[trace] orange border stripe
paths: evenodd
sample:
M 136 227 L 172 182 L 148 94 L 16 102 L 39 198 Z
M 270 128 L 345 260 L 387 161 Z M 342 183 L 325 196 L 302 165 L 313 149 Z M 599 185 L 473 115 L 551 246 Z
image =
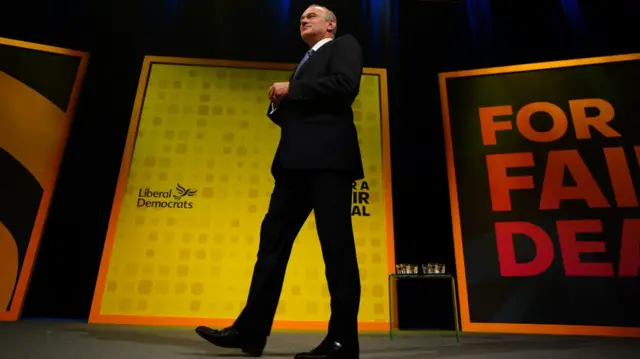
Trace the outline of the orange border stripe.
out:
M 213 66 L 218 67 L 234 67 L 271 70 L 292 70 L 296 66 L 292 64 L 203 59 L 172 57 L 146 56 L 143 63 L 129 128 L 111 213 L 89 318 L 89 323 L 185 326 L 203 325 L 224 326 L 231 324 L 232 319 L 221 319 L 178 317 L 132 316 L 114 315 L 104 315 L 100 313 L 109 265 L 115 238 L 122 200 L 124 196 L 133 154 L 135 147 L 136 135 L 140 120 L 149 75 L 152 63 Z M 387 266 L 388 274 L 395 273 L 395 254 L 393 225 L 390 145 L 387 80 L 387 73 L 385 69 L 371 68 L 363 68 L 363 75 L 378 75 L 380 80 L 382 142 L 385 206 L 387 226 L 386 240 L 387 248 Z M 273 329 L 300 330 L 326 330 L 327 322 L 285 321 L 274 321 Z M 389 323 L 385 322 L 359 322 L 360 329 L 364 331 L 387 331 Z M 398 310 L 395 306 L 389 310 Z
M 445 142 L 446 159 L 449 182 L 449 193 L 451 205 L 454 245 L 457 273 L 462 331 L 475 332 L 534 334 L 582 335 L 629 337 L 640 337 L 640 328 L 624 327 L 551 325 L 525 324 L 491 323 L 482 323 L 472 322 L 470 317 L 461 225 L 457 184 L 453 148 L 447 86 L 446 79 L 542 70 L 610 63 L 640 60 L 640 54 L 621 55 L 589 58 L 538 63 L 462 71 L 442 73 L 439 74 L 439 82 Z
M 186 326 L 190 327 L 195 326 L 205 325 L 213 327 L 225 327 L 233 324 L 234 319 L 226 318 L 208 318 L 186 317 L 167 317 L 145 316 L 111 315 L 104 315 L 100 314 L 99 317 L 90 321 L 91 323 L 110 324 L 115 324 L 161 326 Z M 273 329 L 284 330 L 326 330 L 329 323 L 322 321 L 279 321 L 275 320 L 273 325 Z M 388 323 L 382 322 L 359 322 L 359 330 L 376 332 L 388 330 Z

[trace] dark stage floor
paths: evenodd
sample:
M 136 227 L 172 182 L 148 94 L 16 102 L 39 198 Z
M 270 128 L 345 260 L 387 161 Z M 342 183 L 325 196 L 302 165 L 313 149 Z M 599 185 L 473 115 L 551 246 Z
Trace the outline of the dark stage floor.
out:
M 241 357 L 239 353 L 233 350 L 219 349 L 199 339 L 191 329 L 157 328 L 126 326 L 92 325 L 73 323 L 24 321 L 15 323 L 0 323 L 0 358 L 5 359 L 152 359 L 202 358 Z M 640 359 L 640 340 L 580 337 L 521 336 L 464 334 L 458 344 L 454 336 L 409 332 L 401 332 L 390 342 L 388 335 L 363 334 L 361 338 L 361 358 L 391 358 L 395 359 L 444 358 L 477 359 L 481 358 L 512 359 L 544 359 L 567 358 L 588 359 L 593 358 Z M 322 339 L 322 333 L 295 333 L 277 332 L 272 335 L 263 358 L 292 358 L 295 353 L 312 347 Z

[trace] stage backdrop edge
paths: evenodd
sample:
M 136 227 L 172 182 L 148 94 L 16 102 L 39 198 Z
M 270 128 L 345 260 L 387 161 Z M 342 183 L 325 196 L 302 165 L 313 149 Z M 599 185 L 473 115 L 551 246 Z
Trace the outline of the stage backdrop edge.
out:
M 589 149 L 589 141 L 585 141 L 584 132 L 581 143 L 558 142 L 553 143 L 566 129 L 565 125 L 554 127 L 547 132 L 529 127 L 525 130 L 531 133 L 546 134 L 546 139 L 541 134 L 537 140 L 525 136 L 530 142 L 517 139 L 518 131 L 522 124 L 519 112 L 517 121 L 516 114 L 522 106 L 529 104 L 529 111 L 526 115 L 529 119 L 537 112 L 555 111 L 552 117 L 565 118 L 564 123 L 569 122 L 569 130 L 566 137 L 576 136 L 572 128 L 572 118 L 567 101 L 585 98 L 590 99 L 586 96 L 604 96 L 602 90 L 607 90 L 611 101 L 617 100 L 620 108 L 616 108 L 615 119 L 616 123 L 615 128 L 627 127 L 619 121 L 633 122 L 634 118 L 629 118 L 637 114 L 637 106 L 632 111 L 628 111 L 633 101 L 621 94 L 625 94 L 624 85 L 638 85 L 632 79 L 638 79 L 637 63 L 640 58 L 640 54 L 629 54 L 612 56 L 527 64 L 443 73 L 439 73 L 439 82 L 444 133 L 452 219 L 455 256 L 459 286 L 459 299 L 462 329 L 466 332 L 540 334 L 616 336 L 627 337 L 640 337 L 640 328 L 634 327 L 633 323 L 627 323 L 623 326 L 603 325 L 573 325 L 533 323 L 535 316 L 531 316 L 519 323 L 515 320 L 507 323 L 496 320 L 473 321 L 471 312 L 469 275 L 472 275 L 478 283 L 478 276 L 483 277 L 479 280 L 489 285 L 500 277 L 499 260 L 500 254 L 495 251 L 513 252 L 513 244 L 508 245 L 497 243 L 500 248 L 496 248 L 496 235 L 493 231 L 492 224 L 483 224 L 481 235 L 473 231 L 486 216 L 490 216 L 492 202 L 484 185 L 487 176 L 484 155 L 488 157 L 493 154 L 497 155 L 518 152 L 522 153 L 531 151 L 535 157 L 536 166 L 544 168 L 547 153 L 554 152 L 585 150 L 602 155 L 602 147 L 611 146 L 617 146 L 637 144 L 636 139 L 631 139 L 633 131 L 628 131 L 620 137 L 613 134 L 601 136 L 595 141 L 595 149 Z M 485 292 L 502 293 L 516 290 L 519 294 L 505 294 L 491 300 L 489 294 L 475 301 L 477 310 L 489 308 L 495 312 L 504 296 L 515 300 L 514 296 L 521 296 L 521 292 L 528 293 L 526 297 L 539 296 L 541 293 L 533 293 L 524 287 L 537 288 L 532 290 L 539 292 L 546 292 L 540 287 L 542 282 L 553 283 L 558 276 L 562 277 L 567 269 L 563 267 L 558 243 L 553 243 L 556 253 L 552 265 L 549 258 L 549 268 L 545 274 L 530 274 L 539 282 L 526 282 L 528 274 L 515 272 L 510 274 L 512 280 L 510 285 L 498 286 L 494 282 L 492 287 L 483 287 Z M 594 273 L 591 277 L 582 273 L 583 280 L 605 280 L 609 276 L 614 290 L 622 288 L 616 295 L 620 296 L 626 290 L 634 286 L 634 293 L 638 293 L 638 286 L 637 269 L 635 275 L 632 268 L 626 270 L 627 274 L 616 275 L 613 271 L 619 271 L 615 264 L 615 256 L 619 252 L 608 243 L 606 250 L 613 252 L 611 260 L 614 264 L 613 269 L 608 268 L 609 263 L 594 263 L 599 260 L 591 258 Z M 542 181 L 548 181 L 544 174 L 536 173 L 530 176 L 521 175 L 525 171 L 520 171 L 517 176 L 515 172 L 508 175 L 511 180 L 521 182 L 507 182 L 507 173 L 503 174 L 505 180 L 499 183 L 498 187 L 509 186 L 510 189 L 534 189 L 534 183 L 537 189 Z M 543 222 L 550 226 L 555 226 L 555 222 L 544 222 L 550 218 L 532 217 L 538 209 L 539 202 L 528 203 L 529 209 L 516 208 L 515 202 L 520 201 L 520 208 L 523 200 L 529 199 L 540 200 L 539 192 L 530 197 L 511 195 L 515 212 L 507 213 L 510 209 L 503 208 L 505 214 L 504 221 L 518 221 L 518 210 L 528 213 L 533 220 Z M 613 203 L 611 208 L 602 208 L 600 212 L 585 212 L 590 209 L 581 207 L 573 213 L 571 209 L 567 212 L 556 211 L 546 216 L 556 216 L 570 218 L 582 211 L 590 214 L 594 221 L 600 216 L 608 216 L 610 212 L 619 210 Z M 625 77 L 620 75 L 614 80 L 609 80 L 619 72 L 612 67 L 619 65 L 623 66 L 628 65 L 635 60 L 636 65 L 629 80 L 632 84 L 619 81 Z M 625 206 L 630 209 L 620 209 L 621 212 L 614 212 L 614 217 L 629 218 L 628 213 L 633 210 L 637 211 L 637 201 L 630 196 Z M 601 114 L 605 116 L 610 116 L 609 121 L 614 118 L 613 112 L 606 108 L 606 96 L 604 101 L 579 100 L 588 102 L 593 107 L 600 106 Z M 548 305 L 553 305 L 554 300 L 559 303 L 563 302 L 562 295 L 576 296 L 576 289 L 569 287 L 554 298 L 550 291 L 547 299 L 552 302 Z M 466 201 L 468 209 L 472 197 L 475 205 L 481 200 L 482 210 L 476 206 L 471 210 L 467 209 L 466 216 L 461 215 L 462 201 Z M 492 125 L 481 125 L 479 107 L 490 114 Z M 589 247 L 583 247 L 577 251 L 590 252 L 605 252 L 604 247 L 599 247 L 598 241 Z M 513 312 L 523 312 L 530 303 L 522 303 L 518 304 L 510 302 L 509 310 Z M 529 164 L 511 162 L 507 167 L 531 167 L 527 173 L 533 172 L 533 156 Z M 467 190 L 460 185 L 463 176 L 469 177 L 473 171 L 474 184 L 465 181 Z M 602 287 L 593 287 L 593 296 L 606 295 L 607 290 Z M 559 75 L 554 81 L 541 76 L 547 76 L 553 71 L 565 71 L 563 75 Z M 482 86 L 484 79 L 498 76 L 504 76 L 499 80 L 492 81 L 490 86 Z M 505 193 L 503 197 L 494 197 L 494 208 L 499 200 L 508 203 L 509 194 Z M 617 178 L 619 182 L 631 183 L 631 177 L 622 170 L 624 179 Z M 598 115 L 583 113 L 583 119 L 591 119 L 595 122 Z M 507 316 L 504 307 L 499 315 L 494 314 L 493 318 Z M 519 250 L 534 256 L 530 250 L 520 246 Z M 551 316 L 558 315 L 562 316 L 562 310 L 547 314 Z M 526 78 L 513 79 L 520 74 L 528 74 Z M 575 321 L 580 321 L 580 314 L 568 320 Z M 582 282 L 578 288 L 587 289 L 586 282 Z M 597 227 L 583 232 L 599 232 Z M 635 197 L 631 186 L 625 189 Z M 629 157 L 630 167 L 637 161 Z M 578 73 L 584 70 L 592 71 L 585 75 Z M 605 174 L 608 170 L 604 167 L 599 170 Z M 545 101 L 549 101 L 549 105 L 538 105 Z M 619 202 L 622 197 L 616 192 L 616 197 Z M 603 70 L 597 66 L 611 66 Z M 563 98 L 562 102 L 553 102 L 558 98 Z M 636 155 L 640 155 L 637 145 L 635 149 Z M 607 322 L 607 318 L 600 316 L 600 320 Z M 474 142 L 473 151 L 470 145 L 464 144 Z M 573 111 L 583 105 L 574 105 Z M 599 179 L 598 174 L 594 171 L 593 176 Z M 605 273 L 595 273 L 604 268 Z M 473 269 L 469 269 L 470 260 L 473 265 Z M 619 87 L 618 92 L 610 87 Z M 507 77 L 511 77 L 511 82 L 507 83 Z M 483 150 L 483 139 L 487 147 Z M 477 287 L 474 294 L 478 295 L 479 290 Z M 619 233 L 610 236 L 618 238 Z M 552 238 L 551 232 L 547 229 L 547 233 Z M 589 162 L 590 158 L 585 158 L 584 162 Z M 527 182 L 526 178 L 531 178 L 531 183 Z M 621 160 L 617 163 L 623 164 L 625 160 Z M 625 143 L 621 142 L 626 134 Z M 637 94 L 637 88 L 631 92 Z M 455 124 L 459 128 L 452 130 Z M 583 301 L 589 299 L 583 295 Z M 637 173 L 633 168 L 630 173 Z M 468 259 L 470 253 L 474 257 Z M 614 283 L 619 283 L 617 289 Z M 450 99 L 455 95 L 456 100 Z M 465 195 L 460 194 L 464 189 Z M 582 107 L 580 111 L 587 111 Z M 518 147 L 518 143 L 525 143 Z M 484 260 L 477 257 L 484 256 Z M 575 278 L 581 274 L 574 274 Z M 558 288 L 563 286 L 554 284 Z M 574 301 L 575 306 L 580 303 Z M 475 166 L 471 163 L 480 163 Z M 478 124 L 471 123 L 476 120 Z M 520 133 L 525 132 L 520 128 Z M 600 257 L 600 262 L 605 257 Z M 544 87 L 545 91 L 539 89 Z M 637 232 L 632 233 L 637 236 Z M 637 319 L 637 309 L 635 313 Z M 478 254 L 473 255 L 474 251 Z M 608 270 L 612 271 L 609 275 Z M 619 314 L 623 317 L 624 313 Z M 504 274 L 504 265 L 502 269 Z
M 21 313 L 54 189 L 70 126 L 88 62 L 88 53 L 74 50 L 4 38 L 0 38 L 0 167 L 4 175 L 0 179 L 0 284 L 0 321 L 16 321 Z
M 287 79 L 295 65 L 290 64 L 146 56 L 142 68 L 89 319 L 91 323 L 192 326 L 196 325 L 225 326 L 231 324 L 243 305 L 257 251 L 259 224 L 267 208 L 272 181 L 269 169 L 280 132 L 266 117 L 266 91 L 270 83 Z M 361 312 L 373 319 L 359 321 L 362 330 L 388 330 L 389 307 L 387 277 L 395 268 L 386 69 L 364 68 L 361 94 L 354 105 L 359 133 L 368 133 L 361 141 L 367 178 L 354 184 L 354 225 L 363 282 L 363 296 Z M 274 325 L 275 329 L 321 330 L 326 328 L 328 316 L 328 298 L 319 244 L 297 238 Z M 182 217 L 178 214 L 162 217 L 163 209 L 143 208 L 145 216 L 131 210 L 164 183 L 172 183 L 164 190 L 165 196 L 181 193 L 185 207 L 206 208 L 201 219 Z M 301 232 L 304 238 L 313 237 L 315 226 L 312 215 Z M 186 185 L 190 180 L 202 183 L 201 189 Z M 203 198 L 227 204 L 210 206 Z M 182 224 L 184 229 L 175 237 L 174 228 Z M 238 265 L 238 274 L 229 274 L 234 265 Z M 240 202 L 249 208 L 235 208 Z M 171 174 L 171 166 L 181 167 Z M 245 195 L 258 202 L 245 201 Z M 248 229 L 239 229 L 249 221 Z

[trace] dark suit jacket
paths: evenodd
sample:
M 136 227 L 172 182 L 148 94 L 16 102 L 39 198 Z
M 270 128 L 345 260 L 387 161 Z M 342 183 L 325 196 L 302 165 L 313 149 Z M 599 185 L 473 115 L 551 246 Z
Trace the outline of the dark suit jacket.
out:
M 362 179 L 364 174 L 359 144 L 353 116 L 352 105 L 359 92 L 363 66 L 361 49 L 356 39 L 350 35 L 345 35 L 323 45 L 301 66 L 297 75 L 290 80 L 288 98 L 284 99 L 273 114 L 269 114 L 271 106 L 267 113 L 270 119 L 281 128 L 281 137 L 273 163 L 272 170 L 274 177 L 279 169 L 312 170 L 341 170 L 348 171 L 354 180 Z

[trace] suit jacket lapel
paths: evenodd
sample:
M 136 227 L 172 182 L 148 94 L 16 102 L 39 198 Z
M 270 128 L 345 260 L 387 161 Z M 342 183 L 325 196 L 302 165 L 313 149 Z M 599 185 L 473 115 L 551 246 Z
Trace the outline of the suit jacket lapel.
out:
M 316 54 L 315 53 L 309 58 L 301 65 L 296 66 L 296 70 L 295 68 L 292 76 L 293 76 L 297 73 L 295 72 L 298 71 L 297 76 L 295 76 L 299 78 L 304 71 L 304 70 L 309 64 L 312 61 Z
M 299 65 L 295 65 L 293 70 L 290 75 L 289 80 L 289 81 L 293 80 L 294 74 L 296 73 L 298 66 Z
M 298 70 L 299 67 L 299 73 L 298 71 L 297 78 L 298 78 L 302 75 L 305 70 L 306 67 L 308 67 L 310 62 L 314 61 L 318 54 L 322 52 L 325 49 L 332 45 L 332 43 L 336 40 L 333 40 L 329 42 L 320 47 L 317 51 L 315 51 L 311 57 L 300 66 L 300 64 L 297 64 L 294 69 L 290 77 L 289 81 L 293 80 L 294 76 Z

